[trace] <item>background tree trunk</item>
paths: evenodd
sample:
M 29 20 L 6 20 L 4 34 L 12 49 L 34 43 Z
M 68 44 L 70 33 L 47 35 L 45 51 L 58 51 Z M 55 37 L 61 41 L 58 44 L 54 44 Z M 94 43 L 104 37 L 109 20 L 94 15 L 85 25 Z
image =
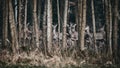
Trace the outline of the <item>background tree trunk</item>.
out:
M 105 0 L 105 7 L 106 19 L 106 45 L 109 46 L 109 41 L 110 43 L 109 38 L 109 33 L 110 35 L 109 30 L 109 25 L 110 27 L 109 22 L 110 18 L 109 17 L 109 13 L 108 9 L 109 11 L 108 0 Z M 105 52 L 106 52 L 108 47 L 106 49 L 105 47 Z
M 15 2 L 14 1 L 15 9 L 14 8 L 15 12 L 14 10 L 15 18 L 15 23 L 17 23 L 18 18 L 17 20 L 18 14 L 18 4 L 17 6 L 18 0 L 14 0 Z
M 47 0 L 47 43 L 49 54 L 51 52 L 52 42 L 52 0 Z
M 42 32 L 43 36 L 43 40 L 44 50 L 45 55 L 47 55 L 47 43 L 46 45 L 47 41 L 47 26 L 46 28 L 47 24 L 46 25 L 47 21 L 47 16 L 46 18 L 47 14 L 47 5 L 46 0 L 45 1 L 44 7 L 43 20 L 43 25 L 42 23 L 43 29 L 43 34 Z
M 9 20 L 11 33 L 11 40 L 12 38 L 11 42 L 12 40 L 11 46 L 12 44 L 12 49 L 13 53 L 16 53 L 18 49 L 18 44 L 17 35 L 15 23 L 14 14 L 12 6 L 12 2 L 13 1 L 9 0 Z
M 80 43 L 82 44 L 80 44 L 82 52 L 85 48 L 84 45 L 84 39 L 85 41 L 84 36 L 85 32 L 86 20 L 86 0 L 81 1 L 83 2 L 83 9 L 82 7 L 83 12 L 81 25 L 81 31 L 79 32 L 81 32 L 80 36 L 81 34 L 80 39 Z
M 68 21 L 67 17 L 68 19 L 67 15 L 68 17 L 68 0 L 65 0 L 65 4 L 64 13 L 64 18 L 63 27 L 63 31 L 62 44 L 63 48 L 65 48 L 67 44 L 66 33 L 67 19 Z
M 22 5 L 21 0 L 19 0 L 19 9 L 18 22 L 18 32 L 19 30 L 18 37 L 18 41 L 21 47 L 22 44 L 21 43 L 22 32 L 21 30 L 22 28 L 22 23 L 21 25 L 22 20 L 22 16 L 21 18 L 22 12 L 22 6 L 21 8 Z
M 111 60 L 112 58 L 112 12 L 111 1 L 110 0 L 106 1 L 108 0 L 104 1 L 106 2 L 106 23 L 107 31 L 106 29 L 107 35 L 106 34 L 107 38 L 107 44 L 108 48 L 107 52 L 109 57 L 110 57 Z
M 94 1 L 92 0 L 91 1 L 92 13 L 92 18 L 93 30 L 93 37 L 94 41 L 93 41 L 95 49 L 95 51 L 98 55 L 98 50 L 96 44 L 96 28 L 95 19 L 94 6 Z
M 75 14 L 75 23 L 78 25 L 79 25 L 78 22 L 79 22 L 78 19 L 79 21 L 78 16 L 79 16 L 78 11 L 78 6 L 79 5 L 75 6 L 75 12 L 74 10 Z M 78 31 L 78 27 L 79 26 L 75 26 L 77 27 L 76 31 Z M 78 2 L 78 1 L 77 0 L 77 2 Z
M 28 27 L 27 26 L 27 0 L 25 0 L 25 8 L 24 21 L 24 44 L 22 45 L 26 46 L 26 40 L 27 36 L 26 31 Z
M 82 0 L 78 0 L 78 12 L 79 14 L 78 18 L 79 16 L 78 23 L 79 21 L 78 26 L 78 43 L 81 48 L 81 33 L 82 35 L 81 30 L 81 26 L 83 19 L 82 20 L 83 13 L 82 8 L 83 10 Z
M 58 36 L 59 38 L 60 34 L 60 26 L 61 28 L 60 19 L 60 9 L 59 4 L 59 0 L 57 0 L 57 9 L 58 21 Z M 58 38 L 58 42 L 59 42 L 58 45 L 60 45 L 60 39 Z
M 41 0 L 38 0 L 38 7 L 37 5 L 38 9 L 38 25 L 40 28 L 41 20 Z
M 38 23 L 37 12 L 36 14 L 37 8 L 37 0 L 33 0 L 34 5 L 33 10 L 33 15 L 34 21 L 34 25 L 35 37 L 35 43 L 38 49 L 39 47 L 39 32 Z
M 113 33 L 113 41 L 114 49 L 114 53 L 113 56 L 114 54 L 114 59 L 116 60 L 114 60 L 116 63 L 117 59 L 117 53 L 118 41 L 118 0 L 115 0 L 114 7 L 114 20 Z
M 5 46 L 9 45 L 7 44 L 8 34 L 8 2 L 9 1 L 5 0 L 4 1 L 3 7 L 4 5 L 3 12 L 3 23 L 4 21 L 3 26 L 3 46 L 7 47 Z

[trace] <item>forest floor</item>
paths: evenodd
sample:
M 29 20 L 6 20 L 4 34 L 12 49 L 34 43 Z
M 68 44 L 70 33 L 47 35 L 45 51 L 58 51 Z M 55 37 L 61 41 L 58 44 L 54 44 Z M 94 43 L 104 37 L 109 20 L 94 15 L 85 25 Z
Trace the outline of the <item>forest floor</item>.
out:
M 13 54 L 11 53 L 7 50 L 0 50 L 0 68 L 119 68 L 120 66 L 120 65 L 108 64 L 110 63 L 106 64 L 108 63 L 103 64 L 91 63 L 86 62 L 86 60 L 84 59 L 74 59 L 71 57 L 65 57 L 65 58 L 55 55 L 52 57 L 50 57 L 46 56 L 46 57 L 41 53 L 37 51 L 30 51 L 29 53 L 25 52 L 22 52 L 18 54 Z

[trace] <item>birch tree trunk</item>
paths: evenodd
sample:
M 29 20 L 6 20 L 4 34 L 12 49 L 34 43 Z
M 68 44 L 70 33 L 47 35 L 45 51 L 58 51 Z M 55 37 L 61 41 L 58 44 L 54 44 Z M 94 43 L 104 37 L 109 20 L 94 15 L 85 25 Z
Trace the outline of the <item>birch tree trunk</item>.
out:
M 113 51 L 114 55 L 114 60 L 116 63 L 117 59 L 117 52 L 118 40 L 118 0 L 115 0 L 114 7 L 114 20 L 113 33 L 113 41 L 114 47 L 113 45 L 114 49 L 114 53 Z
M 107 38 L 107 44 L 109 47 L 108 48 L 108 52 L 107 50 L 108 54 L 108 57 L 109 55 L 111 59 L 112 57 L 112 9 L 110 0 L 106 1 L 108 0 L 104 1 L 106 2 L 106 22 L 107 32 L 107 36 L 106 34 Z
M 41 0 L 38 0 L 38 23 L 40 28 L 40 26 L 41 22 L 40 24 L 41 18 Z
M 22 33 L 21 28 L 22 30 L 22 23 L 21 25 L 22 20 L 20 19 L 22 19 L 21 14 L 22 16 L 22 10 L 21 3 L 22 5 L 21 0 L 19 0 L 19 9 L 18 22 L 18 31 L 19 29 L 18 37 L 18 41 L 21 46 L 21 41 Z
M 24 47 L 26 44 L 26 40 L 27 36 L 26 32 L 27 28 L 27 0 L 25 0 L 25 12 L 24 16 L 25 14 L 24 19 L 24 45 L 23 43 Z
M 11 33 L 11 37 L 12 41 L 11 46 L 12 44 L 12 49 L 13 53 L 16 53 L 18 49 L 18 42 L 16 29 L 14 15 L 12 6 L 12 2 L 13 1 L 9 0 L 9 20 Z
M 34 21 L 34 25 L 35 37 L 35 43 L 37 47 L 38 50 L 39 47 L 39 32 L 38 28 L 39 30 L 38 25 L 38 20 L 36 10 L 37 12 L 37 0 L 33 0 L 34 5 L 33 10 L 33 15 Z
M 109 48 L 111 58 L 112 56 L 112 52 L 113 54 L 112 49 L 112 12 L 111 1 L 109 0 L 109 14 L 110 18 L 110 22 L 109 26 L 110 24 L 109 29 L 110 29 L 109 34 L 110 32 L 109 37 Z
M 47 27 L 46 29 L 47 24 L 46 26 L 47 20 L 45 19 L 47 19 L 46 15 L 47 17 L 47 5 L 46 0 L 45 1 L 44 8 L 44 12 L 43 15 L 44 13 L 43 18 L 43 25 L 42 23 L 43 29 L 43 34 L 42 32 L 43 36 L 43 40 L 44 50 L 45 55 L 47 55 L 47 43 L 46 45 L 47 41 L 46 38 L 47 40 Z
M 18 0 L 15 0 L 15 21 L 17 24 L 17 20 L 18 14 L 17 16 L 18 12 L 18 4 L 17 6 Z
M 75 12 L 74 10 L 75 14 L 75 23 L 78 25 L 79 25 L 78 22 L 79 18 L 78 20 L 78 6 L 79 5 L 75 6 Z M 77 27 L 76 25 L 77 29 L 76 31 L 78 31 L 78 26 Z M 77 2 L 78 2 L 78 1 L 77 0 Z
M 84 36 L 85 32 L 86 20 L 86 0 L 83 0 L 83 2 L 82 0 L 83 6 L 82 11 L 83 9 L 82 13 L 83 15 L 82 16 L 81 29 L 80 33 L 81 37 L 80 35 L 80 41 L 81 51 L 83 51 L 85 49 L 84 44 L 84 39 L 85 41 Z
M 4 0 L 4 4 L 2 5 L 4 5 L 3 12 L 3 46 L 5 46 L 5 48 L 8 44 L 7 45 L 8 33 L 8 1 L 6 0 Z
M 60 21 L 60 11 L 59 4 L 59 0 L 57 0 L 57 9 L 58 21 L 58 37 L 60 36 L 60 26 L 61 28 L 60 24 L 61 26 Z M 60 39 L 58 38 L 58 42 L 59 44 L 58 45 L 60 46 Z
M 78 0 L 78 12 L 79 14 L 78 18 L 79 16 L 78 23 L 79 21 L 78 26 L 79 24 L 78 29 L 78 43 L 80 47 L 80 49 L 84 49 L 82 48 L 81 47 L 81 33 L 82 35 L 81 30 L 81 25 L 83 20 L 82 15 L 83 17 L 83 13 L 82 8 L 83 10 L 82 0 Z M 82 47 L 83 47 L 83 46 L 82 45 Z
M 93 30 L 93 37 L 94 41 L 93 41 L 96 53 L 98 54 L 98 50 L 96 44 L 96 28 L 95 19 L 94 6 L 94 1 L 92 0 L 91 1 L 92 13 L 92 18 Z
M 68 19 L 67 15 L 68 17 L 68 0 L 65 0 L 65 6 L 64 11 L 64 15 L 63 19 L 64 17 L 63 27 L 63 31 L 62 44 L 63 48 L 65 48 L 67 44 L 66 33 L 67 19 L 68 21 L 67 17 Z
M 49 54 L 51 52 L 52 42 L 52 0 L 47 0 L 47 43 Z
M 109 33 L 110 35 L 109 30 L 109 28 L 110 24 L 109 26 L 110 21 L 108 20 L 110 20 L 109 15 L 109 11 L 108 0 L 105 0 L 105 7 L 106 19 L 106 45 L 109 46 L 109 41 L 110 43 L 109 38 Z M 104 48 L 106 49 L 105 52 L 107 49 L 108 47 Z

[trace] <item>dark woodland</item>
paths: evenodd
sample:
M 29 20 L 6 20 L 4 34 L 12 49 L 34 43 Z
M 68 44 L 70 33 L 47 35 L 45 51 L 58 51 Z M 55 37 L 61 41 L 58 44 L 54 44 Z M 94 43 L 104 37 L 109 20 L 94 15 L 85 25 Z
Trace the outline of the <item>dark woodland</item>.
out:
M 119 68 L 120 66 L 120 0 L 0 0 L 0 68 L 54 68 Z

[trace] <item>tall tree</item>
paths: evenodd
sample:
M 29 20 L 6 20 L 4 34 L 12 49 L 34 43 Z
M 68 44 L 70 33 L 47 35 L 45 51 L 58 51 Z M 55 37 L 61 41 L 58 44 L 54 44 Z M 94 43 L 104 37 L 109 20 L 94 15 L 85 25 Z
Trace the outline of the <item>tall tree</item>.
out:
M 60 24 L 61 26 L 60 21 L 60 9 L 59 4 L 59 0 L 57 0 L 57 9 L 58 21 L 58 37 L 61 36 L 60 35 Z M 58 40 L 60 46 L 60 40 L 59 37 Z
M 34 24 L 35 37 L 35 43 L 37 47 L 38 49 L 39 47 L 39 31 L 38 24 L 37 11 L 36 13 L 37 9 L 37 0 L 33 0 L 34 5 L 33 8 L 33 12 Z
M 4 5 L 3 12 L 3 23 L 4 21 L 3 26 L 3 45 L 6 46 L 7 46 L 8 33 L 8 1 L 6 0 L 4 0 L 4 4 L 2 5 Z
M 78 19 L 79 21 L 78 17 L 79 13 L 78 15 L 78 5 L 76 5 L 75 8 L 74 12 L 75 14 L 75 23 L 78 25 L 79 25 L 78 22 L 79 22 Z M 77 32 L 78 30 L 78 26 L 77 27 Z M 78 1 L 77 0 L 77 2 L 78 2 Z
M 13 9 L 12 5 L 12 1 L 10 0 L 9 1 L 9 20 L 11 33 L 11 37 L 12 41 L 11 39 L 12 43 L 11 42 L 13 53 L 16 53 L 18 49 L 18 42 L 17 35 L 15 22 Z
M 92 18 L 93 30 L 93 36 L 94 42 L 93 40 L 94 44 L 95 50 L 98 55 L 98 52 L 96 44 L 96 28 L 95 19 L 94 6 L 94 0 L 91 0 L 92 13 Z
M 80 29 L 80 46 L 82 51 L 85 49 L 84 44 L 84 36 L 85 32 L 86 20 L 86 0 L 82 0 L 84 1 L 81 1 L 82 7 L 82 14 L 80 14 L 81 18 L 80 17 L 81 21 L 80 20 L 81 24 L 78 25 L 81 26 Z
M 106 38 L 107 46 L 109 46 L 108 49 L 109 47 L 108 52 L 109 56 L 112 57 L 112 39 L 111 41 L 112 37 L 112 14 L 111 10 L 112 12 L 111 8 L 112 9 L 110 0 L 106 0 L 105 3 L 106 10 L 105 8 L 106 14 L 106 35 L 107 33 Z
M 47 43 L 46 45 L 47 41 L 47 39 L 46 41 L 47 37 L 47 31 L 46 33 L 47 29 L 46 26 L 48 25 L 46 24 L 47 22 L 46 18 L 47 19 L 46 15 L 47 17 L 47 5 L 46 0 L 45 0 L 44 7 L 43 20 L 43 25 L 42 23 L 43 29 L 43 33 L 42 34 L 43 38 L 43 42 L 44 50 L 45 55 L 48 55 L 46 54 L 47 50 Z
M 67 22 L 68 18 L 67 20 L 68 16 L 67 18 L 68 14 L 68 0 L 65 0 L 65 4 L 64 8 L 65 6 L 64 11 L 64 18 L 63 27 L 63 31 L 62 44 L 63 48 L 65 48 L 67 43 L 67 42 L 66 39 L 67 41 L 66 36 L 66 30 Z
M 113 38 L 114 50 L 114 58 L 116 62 L 117 60 L 117 52 L 118 40 L 118 2 L 120 1 L 116 0 L 115 0 L 114 5 L 114 20 L 113 33 Z
M 18 37 L 18 41 L 21 46 L 21 42 L 22 32 L 21 28 L 22 30 L 22 23 L 21 25 L 22 19 L 22 4 L 21 0 L 19 0 L 19 10 L 18 14 L 19 12 L 18 19 L 18 32 L 19 30 Z
M 17 22 L 18 18 L 17 20 L 18 14 L 17 16 L 18 12 L 18 4 L 17 6 L 18 0 L 15 0 L 15 4 L 14 2 L 15 7 L 14 12 L 15 10 L 14 14 L 15 12 L 15 20 L 16 24 Z
M 109 29 L 109 49 L 111 60 L 112 58 L 112 52 L 113 54 L 112 47 L 112 9 L 111 4 L 111 0 L 109 0 L 109 15 L 110 19 L 109 22 L 110 20 Z
M 26 35 L 27 25 L 27 0 L 25 0 L 25 7 L 24 20 L 24 44 L 23 44 L 25 47 L 26 43 L 25 45 L 27 34 Z
M 78 34 L 78 40 L 79 42 L 78 43 L 81 48 L 84 46 L 81 47 L 81 33 L 82 35 L 81 30 L 81 26 L 83 19 L 82 18 L 83 10 L 82 12 L 83 5 L 82 4 L 82 0 L 78 0 L 78 18 L 79 16 L 78 23 L 78 32 L 79 36 Z
M 38 24 L 40 28 L 41 15 L 41 0 L 38 0 L 38 7 L 37 5 L 38 9 Z
M 52 42 L 52 0 L 47 0 L 47 41 L 48 51 L 51 52 Z

